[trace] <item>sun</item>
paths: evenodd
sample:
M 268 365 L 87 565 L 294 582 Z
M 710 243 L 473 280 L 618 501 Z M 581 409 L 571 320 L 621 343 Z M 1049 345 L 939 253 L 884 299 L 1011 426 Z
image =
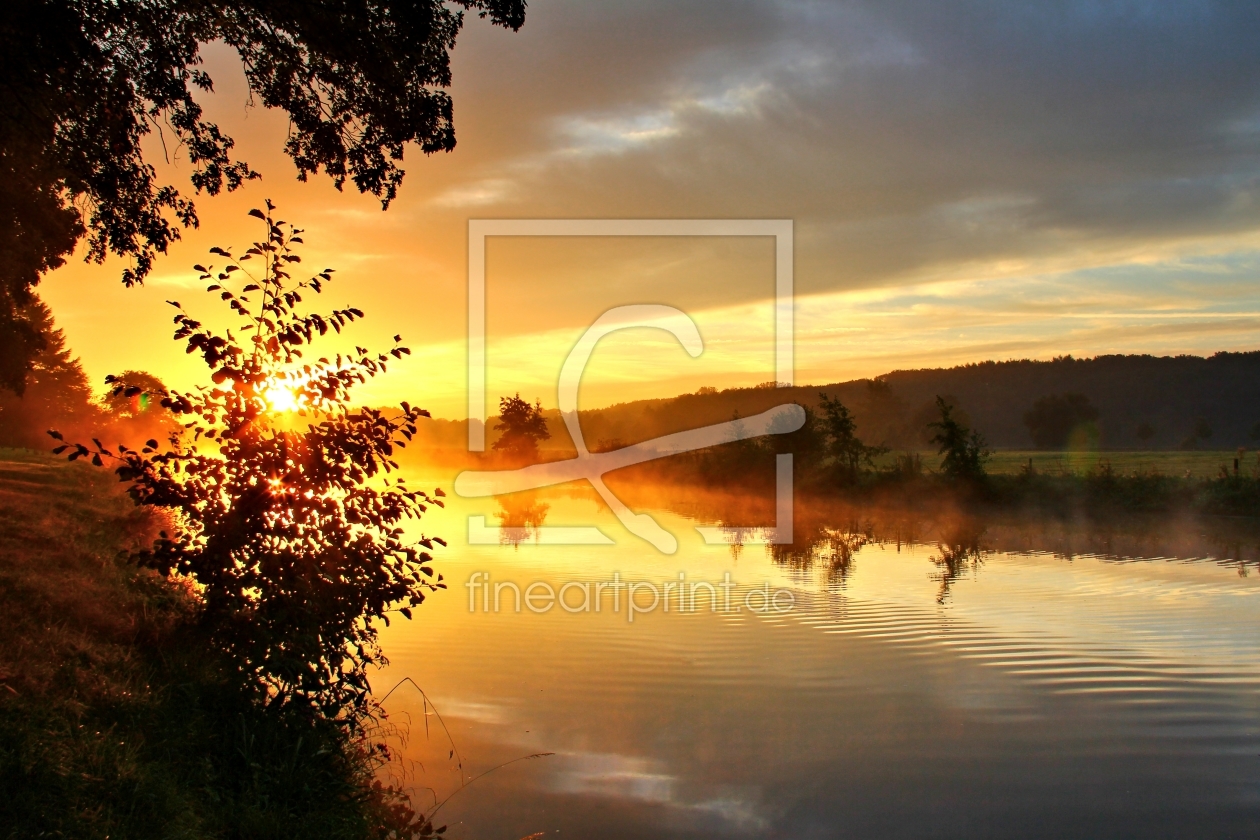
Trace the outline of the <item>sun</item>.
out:
M 270 385 L 264 392 L 263 397 L 271 411 L 278 413 L 297 411 L 300 407 L 300 401 L 294 388 L 283 383 L 276 382 Z

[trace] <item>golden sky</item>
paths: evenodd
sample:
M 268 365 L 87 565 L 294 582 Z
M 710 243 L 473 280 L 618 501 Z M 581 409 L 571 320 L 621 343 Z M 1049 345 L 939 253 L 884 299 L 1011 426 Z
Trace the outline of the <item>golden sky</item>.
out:
M 216 308 L 189 268 L 213 245 L 245 245 L 255 232 L 245 212 L 271 197 L 286 218 L 307 230 L 304 267 L 338 269 L 324 303 L 358 305 L 369 316 L 346 341 L 385 347 L 401 332 L 416 354 L 362 393 L 372 403 L 410 399 L 447 418 L 465 414 L 466 226 L 470 218 L 787 218 L 795 222 L 796 379 L 820 384 L 907 368 L 995 359 L 1112 353 L 1207 353 L 1260 347 L 1260 56 L 1254 42 L 1260 12 L 1244 4 L 783 2 L 540 2 L 517 34 L 470 20 L 453 57 L 457 150 L 427 158 L 410 148 L 402 194 L 387 213 L 369 196 L 337 192 L 323 176 L 301 185 L 283 151 L 285 115 L 251 106 L 235 53 L 219 44 L 203 51 L 217 91 L 203 99 L 208 115 L 237 140 L 237 152 L 264 176 L 235 194 L 198 200 L 202 225 L 173 247 L 144 289 L 124 290 L 117 261 L 96 267 L 76 260 L 47 277 L 40 288 L 95 383 L 123 369 L 147 369 L 177 387 L 197 382 L 198 365 L 170 342 L 170 298 L 209 320 Z M 554 407 L 558 367 L 582 330 L 609 306 L 668 303 L 691 313 L 706 341 L 705 353 L 693 360 L 666 334 L 640 330 L 606 338 L 583 379 L 583 406 L 772 380 L 773 245 L 770 239 L 491 239 L 487 255 L 490 396 L 517 392 Z M 148 148 L 162 175 L 188 192 L 189 166 L 153 136 Z

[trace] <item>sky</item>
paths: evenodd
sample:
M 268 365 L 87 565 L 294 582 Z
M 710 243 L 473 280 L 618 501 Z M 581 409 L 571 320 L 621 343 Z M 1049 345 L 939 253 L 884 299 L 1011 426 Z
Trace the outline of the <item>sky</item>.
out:
M 302 185 L 283 151 L 285 115 L 252 105 L 234 52 L 218 43 L 202 50 L 217 90 L 202 98 L 208 116 L 237 140 L 237 153 L 264 176 L 232 195 L 199 198 L 202 225 L 173 247 L 142 290 L 121 287 L 119 261 L 87 266 L 77 257 L 39 287 L 95 384 L 127 368 L 149 370 L 177 388 L 203 381 L 195 360 L 171 344 L 170 298 L 213 323 L 216 306 L 191 269 L 213 245 L 242 245 L 259 234 L 246 213 L 269 197 L 305 234 L 304 267 L 338 269 L 323 303 L 359 306 L 369 316 L 345 341 L 384 348 L 400 332 L 415 354 L 361 393 L 371 403 L 408 399 L 452 419 L 466 415 L 467 229 L 469 218 L 790 218 L 794 224 L 795 382 L 821 384 L 905 369 L 996 359 L 1260 349 L 1260 4 L 1239 2 L 796 2 L 792 0 L 535 0 L 518 34 L 470 18 L 453 54 L 456 150 L 429 157 L 409 148 L 402 193 L 386 213 L 372 196 L 337 192 L 323 175 Z M 609 307 L 641 303 L 671 304 L 692 315 L 705 341 L 705 352 L 693 360 L 665 333 L 640 328 L 605 338 L 587 369 L 580 396 L 583 407 L 773 380 L 773 240 L 725 238 L 491 238 L 486 257 L 489 396 L 516 393 L 554 407 L 559 366 L 584 329 Z M 188 162 L 151 137 L 147 149 L 163 177 L 190 193 Z

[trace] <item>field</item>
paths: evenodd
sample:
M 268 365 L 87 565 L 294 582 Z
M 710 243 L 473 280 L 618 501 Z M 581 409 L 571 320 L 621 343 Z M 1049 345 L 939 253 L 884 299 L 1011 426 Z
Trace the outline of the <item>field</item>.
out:
M 994 452 L 985 467 L 990 474 L 1015 474 L 1027 468 L 1030 458 L 1035 472 L 1052 475 L 1085 475 L 1107 462 L 1118 475 L 1157 474 L 1173 477 L 1212 478 L 1219 476 L 1222 465 L 1232 472 L 1235 458 L 1239 457 L 1238 451 L 1107 451 L 1081 452 L 1003 450 Z M 1240 474 L 1251 477 L 1260 467 L 1260 452 L 1246 451 L 1240 461 Z M 934 450 L 919 452 L 925 469 L 934 469 L 941 459 Z M 890 465 L 896 452 L 879 460 L 881 466 L 885 460 Z
M 188 840 L 386 837 L 383 810 L 393 802 L 371 786 L 373 766 L 358 743 L 348 743 L 335 726 L 318 726 L 251 701 L 218 668 L 187 620 L 196 608 L 186 591 L 126 562 L 118 553 L 149 543 L 159 522 L 133 506 L 109 471 L 39 453 L 0 448 L 0 840 L 35 838 L 184 838 Z

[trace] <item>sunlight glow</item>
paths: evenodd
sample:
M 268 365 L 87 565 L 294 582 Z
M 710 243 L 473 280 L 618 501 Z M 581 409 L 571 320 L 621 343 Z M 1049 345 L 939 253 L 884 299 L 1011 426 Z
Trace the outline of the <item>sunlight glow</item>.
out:
M 263 396 L 270 410 L 277 413 L 292 412 L 297 411 L 301 406 L 297 392 L 293 387 L 281 382 L 277 382 L 268 387 Z

